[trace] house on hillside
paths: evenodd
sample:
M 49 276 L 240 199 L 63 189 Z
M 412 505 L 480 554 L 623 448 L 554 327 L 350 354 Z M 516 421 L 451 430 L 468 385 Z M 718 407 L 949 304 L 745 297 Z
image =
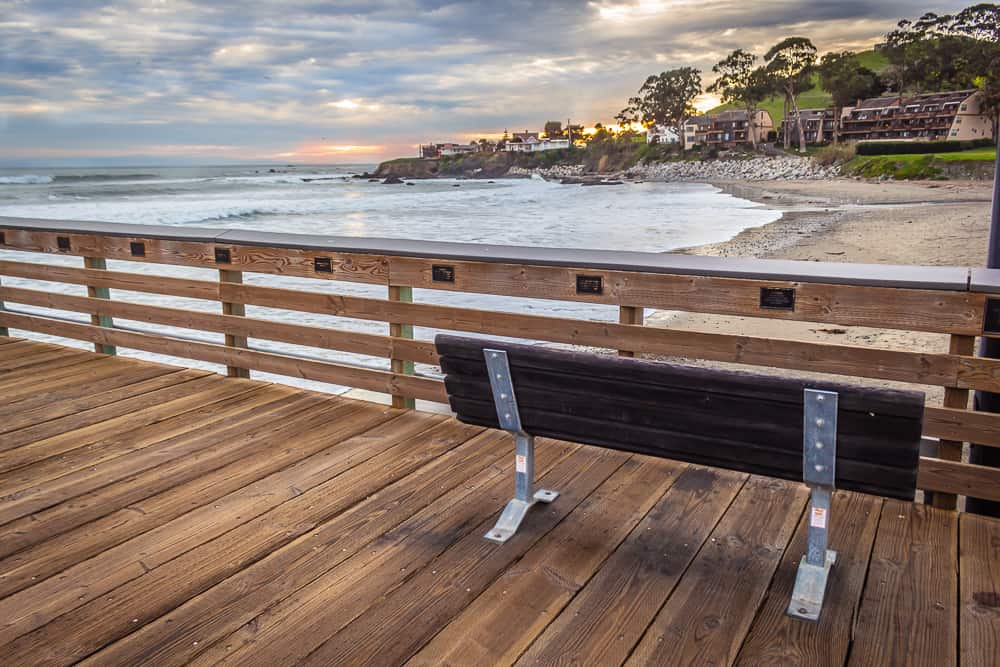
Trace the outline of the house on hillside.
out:
M 675 129 L 664 125 L 651 125 L 646 130 L 646 144 L 676 144 L 680 141 Z
M 974 88 L 967 90 L 881 97 L 863 100 L 844 117 L 841 135 L 844 139 L 856 141 L 903 140 L 945 140 L 968 141 L 993 138 L 991 119 L 983 112 L 980 92 Z
M 475 144 L 460 144 L 451 142 L 422 145 L 419 146 L 419 154 L 421 158 L 428 159 L 435 159 L 444 156 L 450 156 L 459 155 L 477 152 L 480 148 Z
M 751 136 L 747 112 L 743 110 L 731 110 L 690 118 L 685 124 L 684 141 L 685 149 L 700 145 L 706 145 L 727 148 L 750 143 L 755 139 L 755 143 L 762 143 L 774 128 L 773 120 L 769 112 L 762 110 L 756 111 Z
M 526 153 L 569 148 L 570 142 L 568 138 L 542 138 L 538 132 L 529 132 L 525 131 L 524 133 L 515 133 L 507 142 L 503 149 L 508 152 L 524 152 Z
M 445 143 L 440 146 L 440 156 L 447 156 L 462 155 L 477 152 L 478 149 L 476 145 L 471 145 L 451 143 Z
M 835 129 L 835 109 L 830 108 L 826 109 L 801 109 L 799 112 L 804 132 L 806 143 L 825 143 L 833 141 Z M 788 130 L 794 142 L 798 140 L 797 128 L 794 115 L 790 114 L 783 119 L 779 127 L 778 133 L 781 137 Z M 844 113 L 848 113 L 851 109 L 847 108 Z

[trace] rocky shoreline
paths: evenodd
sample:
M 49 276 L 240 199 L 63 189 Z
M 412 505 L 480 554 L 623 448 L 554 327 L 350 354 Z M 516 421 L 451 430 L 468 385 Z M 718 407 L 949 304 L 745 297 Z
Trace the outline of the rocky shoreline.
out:
M 702 182 L 738 180 L 764 181 L 781 180 L 823 180 L 840 176 L 840 168 L 835 165 L 826 166 L 820 165 L 808 158 L 788 156 L 741 159 L 702 161 L 674 161 L 639 165 L 622 172 L 602 174 L 585 174 L 582 165 L 559 165 L 548 168 L 530 169 L 512 167 L 506 175 L 514 177 L 524 177 L 536 174 L 548 180 L 559 180 L 565 183 L 598 184 L 607 184 L 623 180 L 639 180 L 681 182 Z

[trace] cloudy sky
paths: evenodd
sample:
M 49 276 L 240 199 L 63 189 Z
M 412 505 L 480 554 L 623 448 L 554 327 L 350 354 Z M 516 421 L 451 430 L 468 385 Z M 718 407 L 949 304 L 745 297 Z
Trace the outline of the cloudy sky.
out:
M 110 3 L 91 0 L 0 0 L 0 164 L 84 164 L 90 161 L 155 164 L 186 162 L 219 163 L 244 160 L 290 162 L 370 162 L 389 156 L 414 154 L 418 142 L 471 139 L 512 129 L 536 128 L 549 119 L 608 123 L 649 73 L 690 64 L 709 74 L 712 63 L 740 46 L 761 53 L 785 35 L 808 35 L 821 50 L 868 48 L 900 18 L 953 11 L 970 2 L 882 0 L 763 0 L 598 0 L 442 2 L 431 0 L 238 0 L 234 1 L 134 0 Z

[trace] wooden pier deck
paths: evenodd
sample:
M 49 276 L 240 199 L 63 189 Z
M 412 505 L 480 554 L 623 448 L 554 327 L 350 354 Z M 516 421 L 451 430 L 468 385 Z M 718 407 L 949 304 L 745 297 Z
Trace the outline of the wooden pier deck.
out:
M 994 665 L 1000 650 L 1000 521 L 851 493 L 838 493 L 833 506 L 832 547 L 840 551 L 823 616 L 817 625 L 784 616 L 797 563 L 804 549 L 807 490 L 803 485 L 540 439 L 536 472 L 544 486 L 562 491 L 556 503 L 534 511 L 516 537 L 502 546 L 482 539 L 512 491 L 512 444 L 508 435 L 467 426 L 445 416 L 397 409 L 287 387 L 10 338 L 0 339 L 0 664 L 150 665 L 188 663 L 356 665 L 618 664 Z

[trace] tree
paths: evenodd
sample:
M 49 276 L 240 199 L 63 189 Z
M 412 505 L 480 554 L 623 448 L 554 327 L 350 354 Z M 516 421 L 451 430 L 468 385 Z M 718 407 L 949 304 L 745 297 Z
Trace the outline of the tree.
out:
M 706 90 L 720 95 L 722 102 L 736 104 L 747 113 L 748 134 L 753 147 L 757 148 L 757 138 L 755 130 L 756 116 L 759 104 L 772 94 L 772 83 L 763 68 L 755 67 L 757 56 L 737 48 L 723 60 L 713 66 L 712 71 L 720 76 Z
M 683 123 L 696 112 L 692 102 L 702 91 L 700 71 L 690 67 L 681 67 L 648 77 L 636 96 L 629 99 L 628 104 L 615 118 L 623 124 L 638 122 L 644 125 L 662 125 L 674 128 L 678 137 L 683 137 Z
M 974 75 L 968 58 L 976 56 L 970 48 L 972 40 L 951 25 L 955 17 L 927 13 L 915 21 L 903 20 L 898 23 L 896 29 L 887 34 L 885 42 L 875 47 L 886 56 L 894 68 L 893 74 L 898 80 L 900 93 L 909 90 L 915 91 L 960 89 L 972 87 Z
M 968 54 L 966 60 L 975 74 L 973 82 L 981 91 L 983 105 L 992 120 L 994 142 L 1000 144 L 1000 6 L 993 4 L 978 4 L 964 9 L 953 17 L 945 17 L 941 20 L 946 24 L 948 33 L 960 35 L 969 40 L 967 46 Z
M 871 70 L 862 66 L 853 52 L 844 51 L 826 53 L 821 60 L 818 68 L 820 85 L 830 93 L 834 104 L 834 144 L 839 142 L 841 115 L 844 107 L 854 104 L 857 100 L 877 94 L 879 83 L 878 76 Z
M 544 126 L 544 134 L 548 137 L 553 138 L 562 136 L 563 132 L 561 121 L 547 121 Z
M 799 151 L 805 152 L 805 134 L 796 97 L 801 91 L 811 87 L 811 79 L 816 59 L 816 48 L 809 39 L 801 37 L 789 37 L 774 46 L 765 54 L 766 67 L 768 74 L 784 94 L 786 103 L 793 113 L 799 136 Z M 787 135 L 785 149 L 790 148 Z

